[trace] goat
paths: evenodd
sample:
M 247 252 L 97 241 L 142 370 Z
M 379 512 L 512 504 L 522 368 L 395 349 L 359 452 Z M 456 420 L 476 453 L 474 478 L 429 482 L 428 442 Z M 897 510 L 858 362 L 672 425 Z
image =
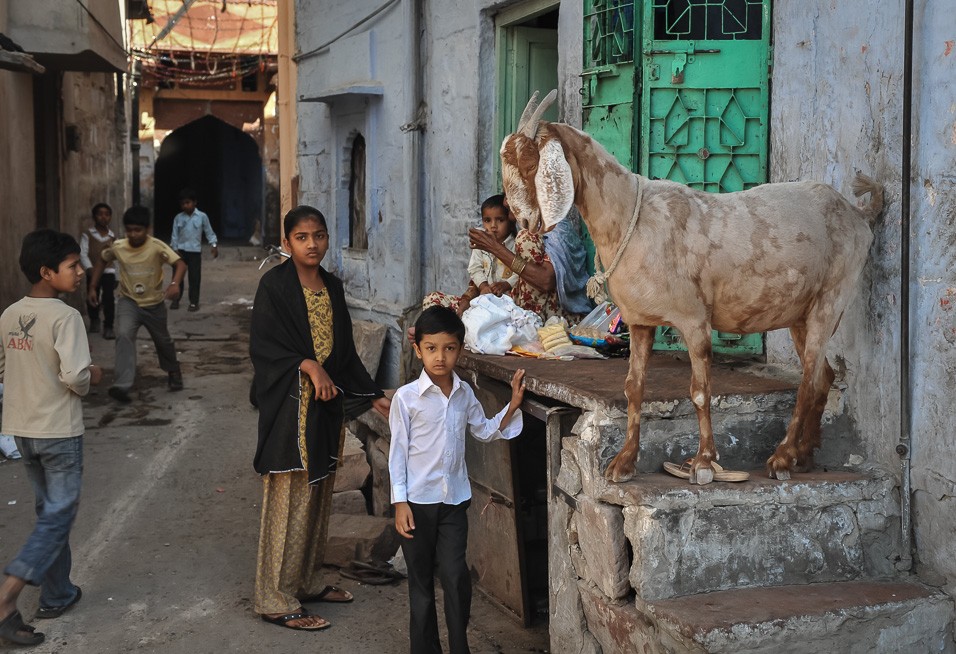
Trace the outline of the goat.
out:
M 656 325 L 671 326 L 681 331 L 692 365 L 690 394 L 699 421 L 700 444 L 691 466 L 690 483 L 706 484 L 714 480 L 713 462 L 718 459 L 711 423 L 711 330 L 749 334 L 788 327 L 804 370 L 793 415 L 784 438 L 766 463 L 770 478 L 789 479 L 791 471 L 806 471 L 813 467 L 813 450 L 820 445 L 820 422 L 834 374 L 826 359 L 826 347 L 855 291 L 873 236 L 872 227 L 883 208 L 883 187 L 859 172 L 852 186 L 857 197 L 870 193 L 870 202 L 859 210 L 829 185 L 814 182 L 770 183 L 746 191 L 718 194 L 702 192 L 668 180 L 652 180 L 626 170 L 591 136 L 566 124 L 541 121 L 541 116 L 557 95 L 554 90 L 537 106 L 537 92 L 532 96 L 515 132 L 505 138 L 500 149 L 503 183 L 512 210 L 532 231 L 551 229 L 573 205 L 581 212 L 602 262 L 616 261 L 606 273 L 608 290 L 630 330 L 630 359 L 624 391 L 628 400 L 627 434 L 622 448 L 609 465 L 604 476 L 616 482 L 633 478 L 639 451 L 641 402 Z

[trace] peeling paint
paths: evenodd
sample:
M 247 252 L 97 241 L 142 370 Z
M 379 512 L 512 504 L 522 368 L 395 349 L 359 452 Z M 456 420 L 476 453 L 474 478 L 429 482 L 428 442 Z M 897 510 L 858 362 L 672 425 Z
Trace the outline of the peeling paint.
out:
M 946 40 L 945 43 L 944 56 L 949 56 L 951 53 L 953 49 L 954 44 L 954 40 Z

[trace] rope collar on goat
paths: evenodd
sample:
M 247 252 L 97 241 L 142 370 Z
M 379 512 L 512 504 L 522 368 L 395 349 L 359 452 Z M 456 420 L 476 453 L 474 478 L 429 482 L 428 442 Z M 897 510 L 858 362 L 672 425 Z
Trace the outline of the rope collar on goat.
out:
M 637 225 L 644 188 L 641 178 L 638 174 L 637 178 L 638 190 L 632 217 L 626 233 L 619 246 L 615 256 L 609 268 L 604 272 L 600 271 L 600 255 L 595 252 L 595 274 L 587 281 L 586 290 L 588 296 L 598 303 L 605 301 L 607 297 L 605 290 L 605 285 L 615 270 L 621 259 L 628 243 Z

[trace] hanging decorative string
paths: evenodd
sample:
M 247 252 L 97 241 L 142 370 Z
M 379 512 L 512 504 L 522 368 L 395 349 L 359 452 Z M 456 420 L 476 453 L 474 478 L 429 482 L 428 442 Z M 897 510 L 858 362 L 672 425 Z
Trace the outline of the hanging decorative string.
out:
M 586 287 L 586 294 L 597 303 L 605 302 L 608 298 L 606 284 L 618 265 L 629 241 L 636 227 L 641 206 L 644 187 L 641 176 L 637 176 L 638 189 L 632 217 L 626 233 L 619 246 L 615 256 L 610 266 L 606 271 L 601 271 L 602 265 L 599 254 L 595 251 L 595 273 L 588 281 Z

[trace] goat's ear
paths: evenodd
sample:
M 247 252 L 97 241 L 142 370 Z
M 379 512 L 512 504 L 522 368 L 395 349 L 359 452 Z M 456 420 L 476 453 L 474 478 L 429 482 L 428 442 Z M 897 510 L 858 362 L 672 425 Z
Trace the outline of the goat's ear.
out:
M 535 178 L 535 186 L 539 208 L 545 231 L 549 230 L 566 216 L 573 204 L 574 196 L 573 178 L 571 168 L 565 157 L 561 143 L 555 139 L 549 139 L 539 148 L 539 163 Z

